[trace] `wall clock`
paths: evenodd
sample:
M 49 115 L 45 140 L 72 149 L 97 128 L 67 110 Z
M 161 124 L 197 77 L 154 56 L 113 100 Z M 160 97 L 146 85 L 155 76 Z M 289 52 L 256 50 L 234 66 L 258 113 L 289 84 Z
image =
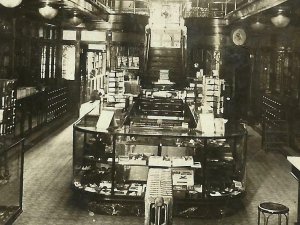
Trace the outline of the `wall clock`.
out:
M 242 28 L 235 28 L 237 29 L 233 30 L 232 35 L 232 39 L 234 44 L 237 45 L 243 45 L 245 43 L 246 39 L 246 33 L 244 29 Z

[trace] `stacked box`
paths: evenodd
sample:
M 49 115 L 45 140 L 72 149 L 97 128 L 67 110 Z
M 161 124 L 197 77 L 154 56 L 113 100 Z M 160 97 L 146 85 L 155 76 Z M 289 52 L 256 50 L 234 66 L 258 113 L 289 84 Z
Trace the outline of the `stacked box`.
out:
M 108 96 L 107 101 L 110 102 L 125 102 L 124 91 L 125 90 L 124 85 L 124 75 L 122 71 L 112 71 L 108 74 L 107 93 Z
M 203 104 L 206 106 L 210 107 L 214 113 L 215 114 L 222 114 L 224 110 L 223 107 L 224 98 L 222 95 L 222 91 L 223 93 L 225 87 L 224 83 L 225 83 L 224 79 L 221 79 L 213 77 L 205 77 L 204 75 L 203 80 Z

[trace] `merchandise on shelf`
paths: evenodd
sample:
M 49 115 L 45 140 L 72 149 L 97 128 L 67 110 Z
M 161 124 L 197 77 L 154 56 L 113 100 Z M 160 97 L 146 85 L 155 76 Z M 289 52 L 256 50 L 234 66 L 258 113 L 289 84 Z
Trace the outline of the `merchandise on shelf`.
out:
M 149 159 L 149 164 L 147 165 L 154 167 L 171 167 L 172 165 L 172 163 L 170 157 L 166 156 L 150 156 Z
M 124 83 L 124 72 L 122 71 L 112 71 L 108 73 L 107 84 L 107 101 L 110 102 L 121 102 L 125 103 L 125 99 L 124 94 L 125 90 Z
M 16 97 L 15 84 L 15 80 L 4 79 L 0 79 L 0 136 L 2 135 L 13 134 L 15 130 L 15 122 L 16 124 L 15 117 L 15 113 L 16 105 L 15 107 Z
M 173 185 L 193 186 L 194 184 L 194 173 L 192 169 L 173 169 L 172 172 L 172 179 Z
M 147 165 L 148 157 L 150 157 L 145 154 L 133 153 L 131 153 L 127 156 L 119 156 L 119 158 L 118 163 L 124 165 Z
M 221 79 L 213 77 L 209 77 L 203 76 L 203 111 L 206 112 L 207 110 L 206 111 L 207 108 L 211 110 L 216 114 L 219 115 L 223 114 L 224 110 L 224 104 L 223 106 L 224 100 L 224 96 L 223 98 L 222 93 L 225 89 L 225 83 L 224 79 Z

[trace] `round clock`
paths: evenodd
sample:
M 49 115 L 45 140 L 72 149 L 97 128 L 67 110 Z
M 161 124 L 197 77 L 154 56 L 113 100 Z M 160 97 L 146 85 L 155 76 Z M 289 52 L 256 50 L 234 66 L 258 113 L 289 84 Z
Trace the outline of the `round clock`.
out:
M 232 39 L 234 44 L 237 45 L 243 45 L 245 43 L 246 39 L 246 34 L 245 30 L 241 28 L 236 28 L 238 29 L 233 30 L 232 35 Z

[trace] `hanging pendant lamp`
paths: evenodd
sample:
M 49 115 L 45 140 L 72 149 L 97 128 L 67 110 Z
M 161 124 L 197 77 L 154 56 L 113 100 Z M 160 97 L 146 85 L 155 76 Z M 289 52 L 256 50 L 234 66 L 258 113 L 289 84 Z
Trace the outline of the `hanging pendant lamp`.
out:
M 54 18 L 57 15 L 58 11 L 58 10 L 52 7 L 47 4 L 42 8 L 39 8 L 39 12 L 44 18 L 49 19 L 49 20 Z
M 78 17 L 77 13 L 75 12 L 73 16 L 74 17 L 72 17 L 68 20 L 69 24 L 73 26 L 77 26 L 82 23 L 82 19 Z
M 276 16 L 272 17 L 271 20 L 271 21 L 275 27 L 282 28 L 286 27 L 289 23 L 290 22 L 290 18 L 285 15 L 284 16 L 284 11 L 283 9 L 279 9 Z
M 253 30 L 256 31 L 260 31 L 264 30 L 265 26 L 266 25 L 262 23 L 259 21 L 255 21 L 257 22 L 253 23 L 250 25 Z
M 16 7 L 21 4 L 22 0 L 0 0 L 0 4 L 1 4 L 5 7 L 9 8 L 13 8 Z

